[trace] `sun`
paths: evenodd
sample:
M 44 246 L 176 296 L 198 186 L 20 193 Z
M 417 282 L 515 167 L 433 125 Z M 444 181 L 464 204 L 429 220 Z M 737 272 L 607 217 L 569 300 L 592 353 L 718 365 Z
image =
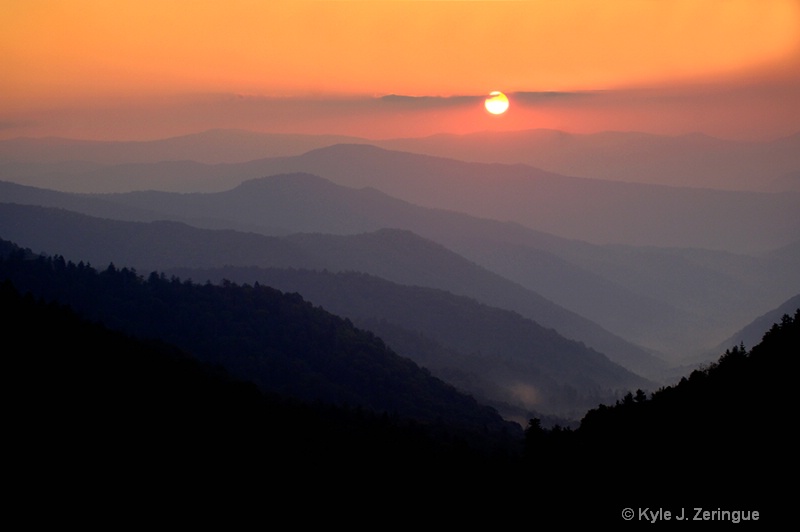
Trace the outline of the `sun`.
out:
M 485 101 L 484 104 L 487 111 L 494 115 L 500 115 L 506 112 L 509 106 L 509 101 L 506 95 L 499 91 L 493 91 Z

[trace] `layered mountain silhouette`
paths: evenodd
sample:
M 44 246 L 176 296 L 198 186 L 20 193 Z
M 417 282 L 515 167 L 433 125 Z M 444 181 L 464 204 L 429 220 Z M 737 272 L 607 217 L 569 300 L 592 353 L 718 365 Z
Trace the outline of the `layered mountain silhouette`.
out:
M 357 478 L 381 499 L 401 475 L 429 488 L 437 504 L 458 487 L 494 510 L 487 497 L 510 485 L 526 504 L 536 500 L 552 511 L 568 502 L 570 513 L 620 523 L 620 508 L 661 506 L 681 495 L 677 505 L 763 511 L 762 523 L 779 522 L 780 509 L 762 502 L 780 496 L 774 474 L 784 470 L 793 450 L 790 360 L 797 351 L 800 244 L 798 135 L 767 142 L 729 142 L 697 135 L 667 137 L 629 133 L 575 135 L 546 131 L 366 141 L 354 138 L 262 135 L 244 132 L 216 131 L 144 143 L 104 143 L 47 139 L 0 140 L 0 236 L 49 255 L 43 257 L 0 241 L 0 303 L 10 319 L 11 451 L 34 465 L 33 476 L 15 475 L 18 491 L 41 493 L 38 474 L 88 479 L 99 486 L 120 487 L 110 480 L 178 470 L 186 485 L 248 486 L 260 478 L 286 489 L 294 475 L 275 475 L 282 468 L 305 472 L 296 489 L 342 494 L 352 504 L 352 490 L 340 490 L 340 478 Z M 518 460 L 519 426 L 528 418 L 524 462 Z M 333 482 L 308 481 L 332 473 Z M 74 486 L 56 485 L 54 491 L 68 493 Z
M 673 136 L 613 131 L 588 134 L 573 134 L 562 131 L 537 129 L 525 131 L 476 133 L 464 135 L 439 135 L 423 138 L 394 139 L 373 143 L 383 148 L 450 158 L 471 162 L 525 164 L 560 174 L 617 181 L 727 190 L 778 191 L 800 191 L 800 187 L 784 178 L 800 168 L 800 133 L 768 141 L 733 141 L 710 137 L 699 133 Z
M 522 288 L 469 262 L 440 246 L 406 232 L 391 230 L 353 236 L 297 235 L 287 238 L 277 238 L 247 233 L 201 230 L 173 222 L 136 223 L 97 219 L 69 212 L 30 206 L 0 205 L 0 226 L 4 235 L 13 234 L 15 239 L 38 250 L 52 247 L 56 253 L 75 261 L 79 255 L 92 264 L 129 264 L 141 272 L 184 266 L 223 266 L 232 264 L 325 269 L 336 271 L 367 271 L 401 283 L 449 289 L 458 293 L 468 292 L 499 301 L 502 308 L 517 307 L 526 313 L 541 316 L 551 322 L 560 322 L 598 336 L 622 348 L 610 355 L 614 360 L 631 358 L 643 367 L 660 367 L 657 360 L 585 320 Z M 541 383 L 555 393 L 555 384 L 573 386 L 575 395 L 559 390 L 561 398 L 548 406 L 564 409 L 579 395 L 582 401 L 596 401 L 598 394 L 609 394 L 634 382 L 644 383 L 597 353 L 577 344 L 563 343 L 565 353 L 580 351 L 587 364 L 575 364 L 575 370 L 553 378 L 529 357 L 523 364 L 533 364 L 533 374 L 543 372 L 543 379 L 528 383 L 533 389 Z M 536 330 L 538 335 L 548 337 L 555 334 L 515 314 L 505 311 L 504 323 L 524 330 Z M 463 342 L 457 346 L 474 355 L 481 344 L 471 347 Z M 547 404 L 549 400 L 537 401 L 517 399 L 522 405 Z M 502 344 L 495 343 L 492 348 L 495 355 L 510 356 L 509 352 L 498 352 Z M 510 400 L 514 396 L 507 393 L 493 395 L 494 399 Z M 608 366 L 610 381 L 599 368 L 594 366 L 599 361 L 600 366 Z M 516 348 L 525 351 L 532 340 L 527 338 Z M 512 341 L 494 332 L 495 341 Z M 515 332 L 510 338 L 526 337 L 527 332 Z M 406 265 L 412 263 L 420 270 L 416 275 Z M 457 320 L 450 322 L 450 335 L 458 326 Z M 558 358 L 558 349 L 548 349 L 547 353 Z M 380 301 L 389 307 L 394 303 L 390 298 Z M 505 384 L 501 374 L 493 385 Z M 505 379 L 511 379 L 506 370 Z
M 544 429 L 532 420 L 526 432 L 525 462 L 498 458 L 496 446 L 489 456 L 452 442 L 456 437 L 476 441 L 479 433 L 455 432 L 441 421 L 428 425 L 408 425 L 354 410 L 318 409 L 264 395 L 210 367 L 199 365 L 168 343 L 136 340 L 78 316 L 74 310 L 21 294 L 8 280 L 24 285 L 28 282 L 36 293 L 59 292 L 59 299 L 70 298 L 90 313 L 115 322 L 140 303 L 164 304 L 163 296 L 182 294 L 192 305 L 171 307 L 173 318 L 183 310 L 202 310 L 222 293 L 227 303 L 236 303 L 238 293 L 272 302 L 258 320 L 309 307 L 298 298 L 257 287 L 195 285 L 153 274 L 146 281 L 129 270 L 110 267 L 100 273 L 83 264 L 71 264 L 58 257 L 39 257 L 1 241 L 0 303 L 14 332 L 38 327 L 40 352 L 13 352 L 6 365 L 11 370 L 10 449 L 20 458 L 36 457 L 26 469 L 27 478 L 12 471 L 10 479 L 36 494 L 42 489 L 30 481 L 31 471 L 54 476 L 53 488 L 77 474 L 114 490 L 115 497 L 129 487 L 119 484 L 120 478 L 144 480 L 168 467 L 172 479 L 167 488 L 210 490 L 216 481 L 236 487 L 243 477 L 263 471 L 274 481 L 287 482 L 299 472 L 348 474 L 369 481 L 369 487 L 390 487 L 401 476 L 446 474 L 435 486 L 483 480 L 496 492 L 496 481 L 524 478 L 535 479 L 518 494 L 561 506 L 565 489 L 591 509 L 591 521 L 619 518 L 619 504 L 647 505 L 649 500 L 674 494 L 674 484 L 659 481 L 666 471 L 681 470 L 684 480 L 710 475 L 701 482 L 691 483 L 680 493 L 707 506 L 760 513 L 760 522 L 776 522 L 787 510 L 775 502 L 779 488 L 770 481 L 793 450 L 793 433 L 785 421 L 791 417 L 789 360 L 797 351 L 800 311 L 784 315 L 752 350 L 730 349 L 716 363 L 650 395 L 629 393 L 615 404 L 591 410 L 576 430 Z M 340 324 L 352 339 L 373 346 L 373 339 L 320 310 L 308 314 L 317 317 L 293 330 L 303 336 L 302 345 L 321 324 Z M 642 471 L 646 463 L 648 489 L 629 479 Z M 594 497 L 598 477 L 611 494 L 601 499 Z M 276 466 L 276 457 L 292 462 L 291 475 Z M 211 305 L 224 314 L 247 306 Z M 508 452 L 514 455 L 515 443 L 507 439 Z M 247 323 L 246 310 L 234 319 Z M 108 314 L 105 304 L 122 311 Z M 156 307 L 157 317 L 168 316 Z
M 795 213 L 800 203 L 800 194 L 743 192 L 623 182 L 588 178 L 570 177 L 525 165 L 470 163 L 438 157 L 387 150 L 364 144 L 330 145 L 298 156 L 256 160 L 235 164 L 199 165 L 195 162 L 163 162 L 100 168 L 82 174 L 70 172 L 33 179 L 13 158 L 3 172 L 6 180 L 68 190 L 103 192 L 155 189 L 178 191 L 223 191 L 249 179 L 282 173 L 305 172 L 321 176 L 338 184 L 357 188 L 372 187 L 395 197 L 422 206 L 455 210 L 482 217 L 517 222 L 534 229 L 598 244 L 620 244 L 693 247 L 741 252 L 764 251 L 792 242 L 800 229 Z M 779 176 L 798 171 L 790 164 Z
M 374 140 L 343 136 L 271 134 L 240 130 L 217 129 L 183 136 L 142 142 L 93 141 L 53 138 L 19 138 L 0 141 L 0 167 L 31 185 L 58 188 L 57 181 L 67 178 L 73 182 L 62 184 L 68 187 L 101 185 L 117 172 L 113 165 L 135 165 L 173 161 L 193 161 L 209 165 L 242 163 L 270 157 L 293 156 L 315 149 L 343 143 L 372 145 L 387 149 L 483 163 L 526 164 L 558 174 L 620 181 L 700 188 L 783 192 L 800 190 L 794 177 L 800 170 L 800 133 L 769 141 L 751 142 L 725 140 L 698 134 L 672 136 L 613 131 L 589 134 L 573 134 L 562 131 L 539 129 L 520 131 L 474 133 L 463 135 L 440 134 L 427 137 Z M 153 180 L 153 171 L 137 171 L 131 177 Z M 163 186 L 176 176 L 164 173 L 159 175 Z M 137 185 L 117 181 L 115 187 Z M 113 189 L 90 188 L 96 192 Z
M 182 221 L 201 227 L 235 229 L 281 235 L 299 231 L 352 234 L 391 227 L 405 229 L 442 244 L 466 258 L 599 324 L 604 328 L 635 343 L 675 356 L 711 348 L 753 317 L 752 308 L 764 312 L 786 299 L 788 286 L 800 287 L 800 257 L 788 252 L 750 255 L 708 250 L 621 246 L 599 246 L 538 232 L 518 224 L 485 219 L 449 211 L 419 207 L 387 196 L 373 189 L 351 189 L 308 174 L 287 174 L 249 181 L 229 191 L 212 194 L 173 194 L 153 191 L 118 195 L 66 195 L 0 182 L 6 201 L 57 206 L 97 216 L 142 221 L 169 219 Z M 561 328 L 564 333 L 596 345 L 597 341 Z
M 314 173 L 342 185 L 358 188 L 373 187 L 395 197 L 423 206 L 455 210 L 486 218 L 518 222 L 528 227 L 565 237 L 601 244 L 623 244 L 702 248 L 735 251 L 764 251 L 794 241 L 800 227 L 795 213 L 800 205 L 800 195 L 740 192 L 652 185 L 563 176 L 523 165 L 469 163 L 436 157 L 390 151 L 367 145 L 339 145 L 312 151 L 301 156 L 263 162 L 264 175 L 300 171 Z
M 398 356 L 373 334 L 357 329 L 348 321 L 311 305 L 296 294 L 284 294 L 267 286 L 197 285 L 152 273 L 145 279 L 132 270 L 111 265 L 100 271 L 82 262 L 65 261 L 63 257 L 39 257 L 4 240 L 0 276 L 22 294 L 68 306 L 88 321 L 101 323 L 108 328 L 141 338 L 165 341 L 212 365 L 219 364 L 234 376 L 255 383 L 263 390 L 308 401 L 355 406 L 428 422 L 444 419 L 457 425 L 490 426 L 499 429 L 507 425 L 495 411 L 460 393 L 408 359 Z
M 605 356 L 573 341 L 568 341 L 552 329 L 547 329 L 515 312 L 488 306 L 472 299 L 441 290 L 398 284 L 363 273 L 337 273 L 306 270 L 228 267 L 202 270 L 185 268 L 170 270 L 166 273 L 203 282 L 261 283 L 286 292 L 294 292 L 336 314 L 350 319 L 358 326 L 375 332 L 400 354 L 412 359 L 485 403 L 492 404 L 508 418 L 518 419 L 524 425 L 533 412 L 544 411 L 575 419 L 581 410 L 609 400 L 609 391 L 641 387 L 653 389 L 653 384 L 610 363 Z
M 207 267 L 231 265 L 362 271 L 400 283 L 438 288 L 474 298 L 492 305 L 516 311 L 545 326 L 555 328 L 568 337 L 583 341 L 604 353 L 610 353 L 614 360 L 646 373 L 656 371 L 663 365 L 645 351 L 605 331 L 601 327 L 523 287 L 468 261 L 444 247 L 405 231 L 389 230 L 346 236 L 308 234 L 277 238 L 248 233 L 202 230 L 171 222 L 140 224 L 80 217 L 74 213 L 15 205 L 0 206 L 3 233 L 32 249 L 49 249 L 68 257 L 82 257 L 96 264 L 118 261 L 145 270 L 185 267 Z

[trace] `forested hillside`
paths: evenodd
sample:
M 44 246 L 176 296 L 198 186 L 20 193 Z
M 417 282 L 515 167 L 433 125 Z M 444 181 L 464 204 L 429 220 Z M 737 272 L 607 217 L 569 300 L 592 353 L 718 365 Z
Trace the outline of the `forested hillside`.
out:
M 315 509 L 332 516 L 355 498 L 376 508 L 393 506 L 409 484 L 435 478 L 414 488 L 421 504 L 409 510 L 411 516 L 431 506 L 429 497 L 440 489 L 483 498 L 497 485 L 512 478 L 521 448 L 517 435 L 479 431 L 443 421 L 432 424 L 352 406 L 343 408 L 321 403 L 307 403 L 260 391 L 254 384 L 233 378 L 218 366 L 204 364 L 180 349 L 160 341 L 143 341 L 81 318 L 70 308 L 21 294 L 7 280 L 0 283 L 0 308 L 3 312 L 6 342 L 18 342 L 4 350 L 5 407 L 4 446 L 8 460 L 3 479 L 12 490 L 6 500 L 15 512 L 29 513 L 36 520 L 55 515 L 66 522 L 107 523 L 109 519 L 144 520 L 177 519 L 184 523 L 221 517 L 228 523 L 269 510 L 271 517 L 288 515 L 312 499 Z
M 109 328 L 144 338 L 161 340 L 173 344 L 205 362 L 222 366 L 233 375 L 256 383 L 261 389 L 304 400 L 351 406 L 429 422 L 440 420 L 480 428 L 512 430 L 515 425 L 503 421 L 495 411 L 456 391 L 408 359 L 400 357 L 386 347 L 382 340 L 353 326 L 351 322 L 314 307 L 296 294 L 284 294 L 267 286 L 197 285 L 152 273 L 146 280 L 132 270 L 110 266 L 101 272 L 83 263 L 74 264 L 59 257 L 34 256 L 17 248 L 6 254 L 0 262 L 0 279 L 7 279 L 20 291 L 68 305 L 87 319 L 100 322 Z
M 536 521 L 548 522 L 577 505 L 583 510 L 570 521 L 621 523 L 622 508 L 721 509 L 760 512 L 760 523 L 777 523 L 788 510 L 779 504 L 783 485 L 775 479 L 792 472 L 791 457 L 798 443 L 791 427 L 796 402 L 792 397 L 793 359 L 800 350 L 800 308 L 773 326 L 755 348 L 731 347 L 719 361 L 651 394 L 633 391 L 615 404 L 589 410 L 578 429 L 544 429 L 533 419 L 525 432 L 524 461 L 518 458 L 520 438 L 490 410 L 442 385 L 414 365 L 388 352 L 378 339 L 294 296 L 258 286 L 200 285 L 154 274 L 145 279 L 130 270 L 112 267 L 100 272 L 88 265 L 39 256 L 2 241 L 0 303 L 6 316 L 7 339 L 20 338 L 7 360 L 10 395 L 10 446 L 15 456 L 30 464 L 23 476 L 15 469 L 10 480 L 48 502 L 76 476 L 92 481 L 95 500 L 128 506 L 97 486 L 130 492 L 128 481 L 143 483 L 157 477 L 162 485 L 147 487 L 160 493 L 171 488 L 203 490 L 203 497 L 220 498 L 232 493 L 257 497 L 263 492 L 241 480 L 261 475 L 283 485 L 282 498 L 296 489 L 335 505 L 349 498 L 335 488 L 341 478 L 357 478 L 361 483 L 351 495 L 386 503 L 377 493 L 398 495 L 411 478 L 429 506 L 437 490 L 452 490 L 485 503 L 472 515 L 492 515 L 495 504 L 526 504 Z M 349 390 L 342 407 L 332 406 L 339 381 Z M 279 394 L 263 392 L 270 378 L 284 381 Z M 234 378 L 243 368 L 261 387 Z M 299 380 L 278 370 L 290 363 Z M 142 341 L 129 335 L 134 331 L 152 340 Z M 308 404 L 311 391 L 321 400 Z M 69 302 L 69 309 L 51 300 Z M 292 397 L 303 386 L 306 394 Z
M 794 393 L 796 357 L 800 350 L 800 308 L 767 330 L 760 343 L 748 351 L 742 346 L 731 347 L 715 363 L 694 371 L 675 385 L 664 387 L 649 395 L 639 391 L 629 394 L 612 406 L 601 405 L 587 413 L 577 430 L 544 430 L 534 418 L 526 430 L 526 455 L 529 475 L 545 475 L 556 479 L 577 476 L 595 479 L 594 486 L 614 489 L 620 510 L 623 506 L 700 506 L 758 510 L 775 524 L 777 515 L 786 515 L 788 508 L 780 503 L 788 494 L 781 479 L 797 468 L 792 459 L 799 443 L 793 427 L 797 403 Z
M 365 273 L 317 271 L 292 269 L 226 267 L 218 269 L 181 269 L 169 270 L 184 278 L 220 283 L 227 279 L 239 283 L 261 283 L 283 291 L 300 293 L 306 299 L 338 315 L 351 319 L 357 326 L 374 332 L 396 351 L 430 370 L 444 380 L 473 395 L 480 401 L 494 406 L 508 419 L 514 419 L 523 424 L 533 415 L 550 414 L 577 421 L 587 409 L 620 396 L 625 390 L 639 387 L 653 389 L 655 385 L 609 360 L 605 355 L 511 311 L 482 304 L 478 301 L 442 290 L 394 283 Z

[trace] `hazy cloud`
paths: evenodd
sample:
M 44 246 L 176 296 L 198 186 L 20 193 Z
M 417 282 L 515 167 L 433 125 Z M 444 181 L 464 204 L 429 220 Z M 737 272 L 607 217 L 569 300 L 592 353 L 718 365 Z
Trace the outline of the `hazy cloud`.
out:
M 439 96 L 412 96 L 396 94 L 390 94 L 378 98 L 379 102 L 388 106 L 422 110 L 441 108 L 448 108 L 480 104 L 489 94 L 477 95 L 461 95 L 445 97 Z M 513 103 L 523 105 L 534 105 L 544 103 L 551 103 L 555 101 L 571 101 L 576 99 L 593 98 L 604 91 L 565 92 L 561 91 L 523 91 L 521 92 L 506 92 L 506 94 Z
M 381 103 L 400 106 L 405 106 L 417 108 L 427 108 L 446 107 L 461 106 L 467 104 L 471 105 L 484 99 L 487 96 L 452 96 L 448 97 L 428 96 L 410 96 L 392 94 L 380 97 Z
M 579 98 L 588 98 L 597 96 L 604 91 L 585 91 L 573 92 L 551 91 L 538 91 L 536 92 L 516 92 L 508 94 L 509 98 L 513 98 L 514 101 L 520 103 L 533 104 L 545 102 L 550 102 L 554 100 L 573 100 Z

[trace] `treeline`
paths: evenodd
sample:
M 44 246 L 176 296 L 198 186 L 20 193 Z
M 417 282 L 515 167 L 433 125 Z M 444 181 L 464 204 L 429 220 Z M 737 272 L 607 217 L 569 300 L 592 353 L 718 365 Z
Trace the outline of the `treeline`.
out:
M 351 497 L 364 503 L 387 504 L 387 498 L 412 485 L 420 498 L 442 488 L 479 496 L 492 485 L 507 480 L 518 465 L 512 437 L 502 442 L 445 422 L 427 423 L 362 408 L 305 402 L 261 390 L 252 383 L 233 378 L 219 366 L 204 364 L 180 349 L 160 341 L 144 341 L 83 319 L 67 306 L 23 295 L 7 280 L 0 284 L 0 306 L 5 317 L 4 379 L 5 383 L 4 455 L 8 458 L 5 481 L 14 494 L 10 500 L 29 506 L 33 514 L 44 504 L 49 512 L 86 522 L 98 517 L 94 508 L 147 516 L 157 505 L 166 504 L 170 516 L 190 498 L 193 512 L 199 500 L 209 508 L 241 499 L 238 504 L 257 504 L 277 516 L 298 505 L 325 508 L 330 504 L 345 504 Z
M 492 404 L 508 418 L 525 419 L 531 415 L 530 406 L 519 394 L 520 383 L 536 391 L 536 409 L 568 419 L 577 419 L 588 409 L 602 402 L 613 401 L 616 391 L 639 387 L 651 388 L 653 384 L 607 359 L 604 355 L 512 311 L 488 306 L 473 299 L 442 290 L 398 284 L 364 273 L 231 266 L 217 269 L 183 269 L 169 270 L 181 277 L 220 282 L 225 279 L 243 283 L 259 282 L 286 292 L 296 292 L 333 313 L 350 318 L 357 326 L 372 331 L 400 353 L 487 404 Z
M 675 385 L 661 388 L 649 395 L 640 390 L 629 394 L 612 406 L 601 405 L 587 413 L 576 430 L 559 428 L 544 430 L 537 419 L 532 419 L 526 431 L 526 467 L 550 478 L 577 476 L 594 479 L 616 492 L 619 500 L 627 499 L 631 506 L 640 501 L 652 505 L 664 501 L 677 501 L 681 503 L 748 504 L 752 507 L 774 506 L 782 489 L 776 479 L 790 471 L 799 440 L 792 424 L 797 415 L 795 358 L 800 354 L 800 312 L 799 308 L 793 316 L 786 315 L 765 334 L 761 342 L 748 351 L 743 344 L 727 350 L 717 362 L 696 370 Z
M 492 501 L 504 500 L 512 511 L 527 512 L 533 522 L 547 521 L 566 508 L 583 512 L 563 515 L 566 521 L 619 522 L 622 507 L 739 506 L 769 513 L 769 500 L 780 496 L 780 477 L 791 475 L 797 439 L 792 430 L 796 401 L 793 395 L 795 357 L 800 353 L 800 310 L 773 326 L 751 351 L 740 345 L 728 350 L 718 361 L 655 393 L 632 392 L 612 406 L 601 406 L 586 413 L 578 429 L 544 429 L 533 419 L 523 437 L 493 412 L 435 379 L 418 366 L 391 353 L 378 338 L 292 295 L 257 285 L 199 285 L 154 273 L 145 278 L 131 270 L 111 265 L 102 271 L 58 257 L 42 257 L 0 240 L 0 307 L 5 317 L 5 383 L 9 394 L 6 439 L 14 463 L 23 466 L 8 477 L 21 493 L 34 493 L 42 501 L 69 492 L 75 478 L 88 479 L 92 496 L 106 499 L 116 490 L 129 491 L 140 484 L 157 491 L 204 489 L 206 497 L 224 497 L 226 492 L 264 494 L 268 486 L 317 504 L 321 501 L 370 500 L 413 494 L 418 504 L 445 504 L 439 494 L 457 494 L 464 499 L 449 504 L 465 518 L 463 502 L 472 501 L 484 514 Z M 349 490 L 342 490 L 342 479 L 350 479 Z
M 517 425 L 503 421 L 497 412 L 460 393 L 408 359 L 396 355 L 377 336 L 354 327 L 352 323 L 311 305 L 296 294 L 285 294 L 266 286 L 225 283 L 200 285 L 154 273 L 145 278 L 132 270 L 111 265 L 101 272 L 86 264 L 69 262 L 60 257 L 35 256 L 21 249 L 11 249 L 0 261 L 0 279 L 7 279 L 22 292 L 29 292 L 36 297 L 69 305 L 86 319 L 103 323 L 108 328 L 146 339 L 156 339 L 173 345 L 210 364 L 221 366 L 232 375 L 255 383 L 260 389 L 306 401 L 350 406 L 429 423 L 441 422 L 494 432 L 513 431 Z

